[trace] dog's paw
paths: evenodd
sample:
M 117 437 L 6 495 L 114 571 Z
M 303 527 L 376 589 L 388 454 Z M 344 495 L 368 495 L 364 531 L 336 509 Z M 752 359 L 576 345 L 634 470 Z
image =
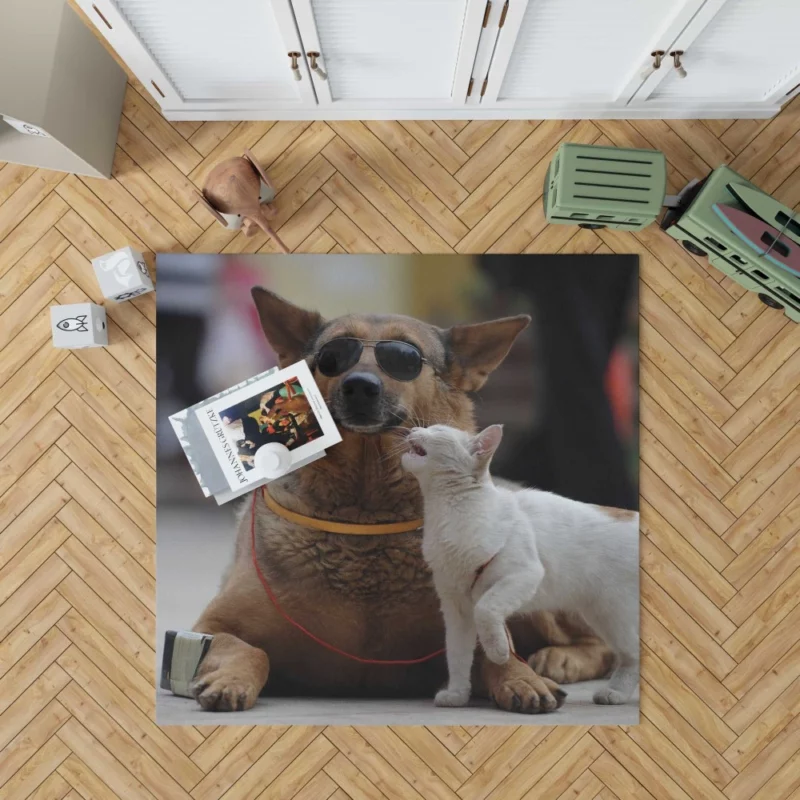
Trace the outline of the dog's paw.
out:
M 190 690 L 201 707 L 207 711 L 242 711 L 253 707 L 259 694 L 260 688 L 250 681 L 239 677 L 230 669 L 221 668 L 210 672 L 195 680 L 190 686 Z
M 531 714 L 552 712 L 564 705 L 567 694 L 554 683 L 548 679 L 532 674 L 511 677 L 500 683 L 492 692 L 492 698 L 500 709 L 517 713 L 526 713 Z
M 434 705 L 444 707 L 461 707 L 468 704 L 470 696 L 470 692 L 468 688 L 466 689 L 458 689 L 454 690 L 448 689 L 442 689 L 437 692 L 434 699 Z
M 622 693 L 607 686 L 597 689 L 593 696 L 594 704 L 609 705 L 625 704 L 626 698 Z
M 552 646 L 540 649 L 528 658 L 528 664 L 538 675 L 549 678 L 558 683 L 572 683 L 590 678 L 587 672 L 586 659 L 579 649 L 574 647 L 566 647 Z

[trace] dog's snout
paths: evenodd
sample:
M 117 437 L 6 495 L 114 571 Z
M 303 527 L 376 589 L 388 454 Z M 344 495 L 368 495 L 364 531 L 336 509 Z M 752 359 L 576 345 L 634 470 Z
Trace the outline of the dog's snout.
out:
M 341 391 L 348 405 L 353 411 L 362 412 L 372 409 L 381 397 L 383 389 L 382 383 L 379 377 L 373 374 L 365 372 L 351 374 L 344 379 L 341 385 Z

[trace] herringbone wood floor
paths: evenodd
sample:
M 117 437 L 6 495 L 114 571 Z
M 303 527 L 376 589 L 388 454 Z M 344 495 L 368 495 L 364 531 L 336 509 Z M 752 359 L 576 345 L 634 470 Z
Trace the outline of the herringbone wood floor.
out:
M 800 328 L 685 252 L 653 226 L 638 235 L 545 225 L 540 197 L 543 174 L 557 144 L 564 140 L 662 148 L 669 158 L 671 191 L 725 161 L 791 206 L 800 206 L 800 100 L 772 121 L 507 122 L 167 123 L 135 81 L 128 87 L 112 181 L 91 180 L 13 165 L 0 168 L 0 664 L 0 798 L 320 799 L 647 798 L 800 799 Z M 641 256 L 642 725 L 629 728 L 163 728 L 154 725 L 154 477 L 155 303 L 153 294 L 108 309 L 111 347 L 71 352 L 51 348 L 48 305 L 100 298 L 88 258 L 128 243 L 147 251 L 271 251 L 266 239 L 230 235 L 197 205 L 192 191 L 215 162 L 250 147 L 277 183 L 280 235 L 297 252 L 635 252 Z

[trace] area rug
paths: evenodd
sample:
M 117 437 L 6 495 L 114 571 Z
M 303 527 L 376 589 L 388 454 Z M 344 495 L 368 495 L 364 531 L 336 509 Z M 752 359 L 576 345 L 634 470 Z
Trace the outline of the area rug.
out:
M 620 660 L 580 615 L 557 608 L 512 614 L 508 620 L 509 662 L 494 664 L 480 636 L 475 642 L 471 699 L 464 705 L 444 706 L 433 701 L 448 679 L 442 604 L 422 552 L 425 510 L 418 477 L 409 472 L 407 429 L 443 425 L 473 434 L 496 424 L 504 427 L 490 467 L 493 484 L 523 490 L 530 487 L 591 506 L 600 520 L 638 519 L 638 258 L 618 255 L 422 256 L 293 255 L 217 256 L 164 254 L 158 257 L 157 721 L 166 725 L 200 724 L 629 725 L 639 721 L 638 688 L 620 704 L 607 704 L 609 677 Z M 199 408 L 208 408 L 209 461 L 204 461 L 181 426 Z M 255 468 L 259 449 L 274 445 L 293 464 L 279 478 Z M 625 608 L 639 610 L 638 583 L 611 571 L 607 583 L 623 586 Z M 176 648 L 193 642 L 199 665 L 179 681 Z M 524 679 L 518 688 L 508 675 L 533 675 L 531 667 L 560 687 L 537 694 Z M 604 588 L 580 601 L 588 607 L 605 602 Z M 270 372 L 302 362 L 307 373 Z M 232 388 L 231 401 L 202 405 Z M 564 540 L 579 533 L 559 528 Z M 551 691 L 559 707 L 547 708 Z M 465 450 L 480 452 L 471 438 Z

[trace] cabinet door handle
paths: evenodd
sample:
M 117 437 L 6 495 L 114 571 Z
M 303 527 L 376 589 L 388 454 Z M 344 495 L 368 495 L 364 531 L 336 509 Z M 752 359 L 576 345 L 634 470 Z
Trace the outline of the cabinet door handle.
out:
M 292 71 L 294 80 L 297 81 L 301 81 L 303 77 L 299 68 L 298 59 L 303 55 L 299 52 L 293 51 L 288 53 L 291 60 L 290 66 Z
M 676 71 L 679 78 L 683 79 L 687 77 L 687 72 L 683 65 L 680 58 L 684 55 L 684 51 L 680 50 L 672 51 L 671 50 L 670 54 L 673 58 L 674 67 Z
M 643 81 L 650 77 L 656 70 L 660 69 L 665 52 L 660 50 L 658 50 L 651 53 L 653 60 L 652 64 L 640 73 L 640 77 Z
M 312 71 L 318 75 L 321 80 L 326 81 L 327 79 L 327 74 L 317 63 L 317 59 L 322 57 L 319 52 L 311 51 L 306 54 L 310 60 L 310 67 Z

